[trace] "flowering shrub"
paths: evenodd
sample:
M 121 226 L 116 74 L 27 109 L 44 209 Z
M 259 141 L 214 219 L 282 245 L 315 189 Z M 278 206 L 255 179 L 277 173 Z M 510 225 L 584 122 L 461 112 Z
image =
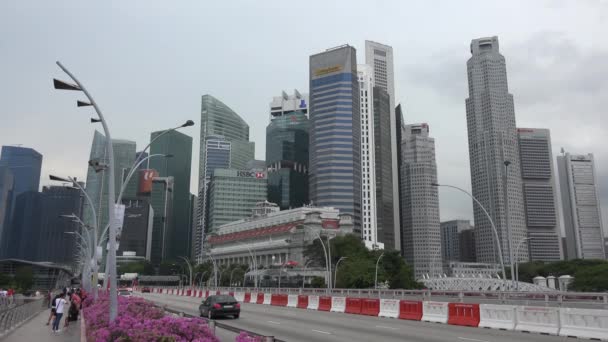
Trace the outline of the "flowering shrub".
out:
M 109 323 L 109 297 L 100 295 L 98 300 L 94 302 L 90 299 L 85 300 L 83 304 L 83 315 L 87 325 L 87 342 L 109 342 L 113 341 L 130 342 L 146 342 L 150 341 L 165 342 L 220 342 L 210 330 L 204 320 L 197 318 L 176 318 L 165 315 L 162 309 L 156 307 L 151 303 L 142 298 L 118 296 L 118 314 L 116 320 Z

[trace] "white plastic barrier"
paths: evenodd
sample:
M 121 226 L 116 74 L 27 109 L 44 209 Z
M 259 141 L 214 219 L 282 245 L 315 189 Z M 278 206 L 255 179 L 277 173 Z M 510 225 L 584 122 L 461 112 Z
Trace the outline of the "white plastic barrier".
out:
M 310 310 L 318 310 L 319 302 L 319 296 L 314 295 L 310 295 L 309 297 L 308 295 L 308 304 L 307 309 Z
M 242 292 L 235 292 L 234 296 L 237 301 L 239 302 L 243 302 L 244 300 L 244 293 Z
M 559 332 L 559 336 L 569 336 L 581 338 L 598 339 L 608 341 L 608 310 L 592 309 L 564 308 L 559 309 L 561 328 Z
M 251 295 L 250 299 L 250 303 L 251 303 L 255 304 L 257 301 L 258 293 L 256 292 L 252 292 Z
M 263 304 L 266 305 L 270 305 L 271 303 L 271 298 L 272 294 L 268 293 L 264 293 L 264 297 Z
M 496 329 L 511 330 L 515 330 L 516 320 L 516 316 L 515 312 L 516 306 L 512 305 L 480 304 L 480 320 L 479 327 Z
M 400 300 L 396 299 L 381 299 L 380 302 L 380 310 L 378 316 L 380 317 L 384 317 L 395 318 L 399 317 L 400 309 Z
M 333 297 L 332 295 L 331 303 L 331 307 L 330 311 L 333 312 L 339 312 L 343 313 L 345 312 L 346 302 L 346 297 Z
M 292 307 L 293 308 L 297 307 L 298 299 L 298 295 L 288 295 L 288 301 L 286 306 L 288 307 Z
M 448 319 L 448 302 L 441 302 L 423 301 L 423 312 L 422 321 L 441 323 L 447 324 Z
M 515 330 L 520 331 L 533 332 L 557 335 L 560 329 L 559 316 L 559 309 L 551 307 L 516 306 L 516 323 Z

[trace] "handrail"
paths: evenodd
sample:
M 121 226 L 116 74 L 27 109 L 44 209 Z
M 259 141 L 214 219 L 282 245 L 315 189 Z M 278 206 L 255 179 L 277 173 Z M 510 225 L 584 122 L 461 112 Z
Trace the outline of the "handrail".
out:
M 45 306 L 44 298 L 40 298 L 32 301 L 25 302 L 0 312 L 0 338 L 3 338 L 17 328 L 21 324 L 38 313 L 44 310 Z

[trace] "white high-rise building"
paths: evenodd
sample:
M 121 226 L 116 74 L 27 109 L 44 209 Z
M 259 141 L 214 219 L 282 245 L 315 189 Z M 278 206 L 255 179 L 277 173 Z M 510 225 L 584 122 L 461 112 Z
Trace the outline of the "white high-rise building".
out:
M 527 237 L 518 144 L 513 99 L 508 90 L 505 58 L 499 52 L 498 38 L 493 37 L 474 39 L 470 47 L 472 56 L 467 62 L 469 93 L 466 104 L 470 167 L 473 196 L 479 200 L 492 218 L 497 230 L 505 264 L 510 263 L 510 240 L 515 244 Z M 499 261 L 495 239 L 490 222 L 484 212 L 477 204 L 473 203 L 474 213 L 477 261 L 484 263 L 494 263 Z M 519 261 L 528 261 L 527 255 L 523 255 Z M 527 250 L 527 243 L 524 239 L 522 249 Z
M 391 182 L 383 182 L 383 191 L 382 196 L 384 204 L 388 203 L 392 205 L 392 212 L 389 213 L 385 207 L 383 211 L 383 217 L 388 214 L 392 214 L 392 220 L 384 219 L 385 225 L 387 229 L 392 229 L 391 233 L 383 233 L 387 238 L 381 237 L 380 240 L 391 245 L 387 246 L 396 250 L 401 250 L 400 239 L 401 234 L 399 212 L 400 205 L 399 202 L 398 175 L 399 175 L 397 153 L 397 129 L 395 113 L 395 96 L 394 77 L 393 54 L 392 47 L 372 41 L 365 41 L 365 47 L 366 57 L 365 61 L 367 65 L 371 66 L 373 70 L 373 85 L 380 88 L 388 93 L 389 97 L 390 123 L 390 154 L 391 164 Z M 393 192 L 389 195 L 383 192 L 387 189 Z M 384 226 L 381 231 L 385 231 Z
M 558 170 L 566 236 L 566 246 L 568 259 L 602 259 L 606 258 L 604 250 L 604 236 L 599 198 L 597 191 L 597 178 L 593 154 L 579 155 L 566 154 L 557 157 Z
M 404 257 L 409 264 L 413 266 L 416 279 L 420 278 L 425 274 L 434 274 L 441 270 L 442 264 L 441 241 L 438 190 L 432 184 L 437 182 L 437 171 L 435 157 L 435 148 L 434 139 L 429 136 L 429 125 L 424 124 L 405 125 L 402 135 L 402 145 L 401 149 L 402 157 L 400 168 L 402 182 L 401 195 L 401 206 L 402 212 L 401 223 L 403 235 L 401 243 Z
M 373 105 L 373 71 L 370 65 L 358 64 L 357 70 L 360 93 L 361 135 L 361 159 L 362 211 L 361 215 L 362 219 L 362 238 L 365 244 L 368 249 L 383 249 L 385 244 L 378 242 L 377 219 L 375 161 Z
M 517 128 L 525 210 L 528 236 L 529 252 L 520 246 L 518 249 L 519 241 L 514 241 L 514 258 L 528 254 L 531 261 L 544 261 L 549 262 L 563 259 L 560 228 L 559 210 L 556 199 L 556 180 L 554 175 L 550 133 L 549 129 L 525 128 Z

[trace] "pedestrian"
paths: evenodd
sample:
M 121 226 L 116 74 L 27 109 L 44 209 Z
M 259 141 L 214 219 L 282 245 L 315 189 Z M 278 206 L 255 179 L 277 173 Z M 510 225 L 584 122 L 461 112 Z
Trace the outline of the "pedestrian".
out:
M 60 294 L 58 294 L 50 301 L 51 305 L 51 312 L 46 324 L 47 325 L 49 325 L 52 319 L 54 319 L 54 318 L 56 314 L 56 301 L 59 297 L 60 299 Z M 51 295 L 50 291 L 49 294 L 50 295 Z
M 59 328 L 60 322 L 62 317 L 64 313 L 65 306 L 67 303 L 65 299 L 64 300 L 65 294 L 61 293 L 57 299 L 55 303 L 56 309 L 55 319 L 53 323 L 52 330 L 56 333 L 60 333 L 61 331 Z

